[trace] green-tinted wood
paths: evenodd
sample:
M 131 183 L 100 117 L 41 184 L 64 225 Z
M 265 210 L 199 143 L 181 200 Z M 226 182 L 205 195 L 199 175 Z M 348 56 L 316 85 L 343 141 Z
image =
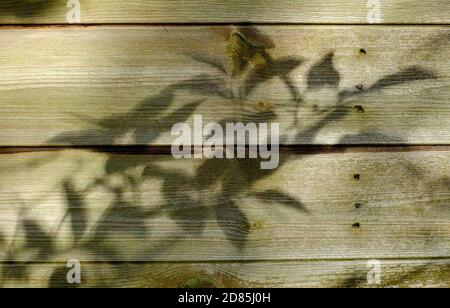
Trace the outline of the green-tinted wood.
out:
M 450 179 L 450 151 L 398 153 L 353 153 L 316 155 L 282 156 L 280 168 L 274 171 L 260 171 L 259 161 L 249 160 L 230 161 L 178 160 L 162 156 L 122 156 L 73 151 L 59 152 L 0 155 L 0 234 L 3 242 L 0 257 L 1 261 L 62 261 L 72 258 L 84 261 L 170 261 L 279 260 L 361 258 L 413 258 L 446 257 L 450 256 Z
M 450 27 L 369 27 L 331 26 L 309 27 L 302 26 L 249 28 L 221 27 L 156 27 L 101 27 L 77 29 L 60 28 L 0 30 L 0 65 L 2 69 L 0 81 L 0 100 L 2 107 L 0 118 L 0 145 L 89 144 L 137 144 L 170 145 L 175 139 L 169 134 L 173 124 L 186 121 L 192 122 L 193 114 L 202 115 L 205 123 L 213 121 L 280 122 L 283 144 L 368 144 L 373 143 L 446 144 L 450 143 L 450 39 Z
M 139 287 L 152 288 L 156 287 L 183 288 L 243 288 L 254 287 L 258 288 L 305 287 L 343 287 L 347 288 L 386 287 L 392 288 L 419 287 L 429 287 L 448 288 L 450 284 L 450 259 L 441 260 L 380 260 L 380 284 L 369 284 L 368 279 L 368 273 L 375 267 L 367 265 L 370 260 L 340 261 L 311 261 L 307 262 L 297 261 L 288 262 L 210 263 L 140 263 L 136 264 L 110 263 L 81 263 L 81 283 L 78 287 Z M 2 270 L 1 287 L 75 287 L 67 283 L 67 273 L 72 268 L 67 268 L 65 263 L 55 263 L 33 264 L 14 263 L 0 265 Z
M 152 1 L 136 0 L 123 1 L 115 0 L 80 0 L 69 3 L 80 3 L 80 23 L 234 23 L 243 22 L 266 23 L 309 23 L 313 24 L 330 23 L 356 23 L 361 24 L 374 23 L 423 24 L 450 23 L 450 6 L 447 0 L 424 0 L 420 1 L 388 0 L 371 1 L 367 0 L 274 0 L 270 1 L 258 0 L 229 0 L 225 1 L 217 0 L 156 0 Z M 73 21 L 73 12 L 68 19 L 67 14 L 74 9 L 74 4 L 67 6 L 68 0 L 3 0 L 0 6 L 0 23 L 14 24 L 21 23 L 43 24 L 50 23 L 65 23 Z

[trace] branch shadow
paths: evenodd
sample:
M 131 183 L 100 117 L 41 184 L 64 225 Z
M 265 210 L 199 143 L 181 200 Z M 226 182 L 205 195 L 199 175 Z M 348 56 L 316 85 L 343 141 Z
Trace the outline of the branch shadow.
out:
M 65 219 L 69 219 L 75 241 L 72 248 L 79 248 L 90 252 L 100 260 L 120 260 L 122 247 L 117 247 L 108 240 L 115 236 L 133 240 L 150 238 L 152 231 L 148 221 L 164 212 L 175 223 L 185 235 L 200 238 L 211 219 L 216 221 L 225 237 L 240 254 L 245 254 L 247 244 L 251 235 L 251 223 L 241 204 L 241 199 L 250 196 L 269 206 L 281 206 L 296 210 L 303 215 L 309 215 L 310 211 L 304 203 L 296 197 L 279 190 L 254 191 L 254 184 L 275 174 L 277 170 L 260 170 L 260 159 L 240 159 L 230 160 L 214 159 L 202 161 L 192 175 L 183 171 L 165 168 L 158 164 L 160 158 L 143 156 L 130 158 L 106 153 L 107 158 L 103 172 L 103 177 L 98 179 L 84 191 L 77 191 L 70 176 L 60 183 L 65 195 L 67 207 Z M 168 86 L 159 93 L 148 97 L 127 113 L 98 119 L 73 115 L 90 124 L 91 129 L 63 133 L 48 141 L 49 145 L 78 145 L 82 142 L 91 145 L 116 145 L 125 135 L 131 135 L 134 144 L 143 145 L 153 144 L 176 123 L 188 121 L 208 97 L 218 97 L 231 104 L 240 104 L 249 99 L 256 89 L 268 81 L 277 78 L 282 81 L 292 101 L 299 107 L 304 101 L 304 94 L 291 79 L 290 74 L 305 63 L 305 58 L 293 56 L 273 58 L 269 50 L 275 48 L 274 42 L 254 27 L 240 27 L 231 33 L 228 53 L 231 60 L 231 69 L 227 69 L 230 65 L 200 54 L 192 55 L 193 60 L 214 68 L 219 75 L 200 74 L 186 81 Z M 307 144 L 312 144 L 322 128 L 347 116 L 349 111 L 341 108 L 348 100 L 357 96 L 416 81 L 436 79 L 437 75 L 418 66 L 412 66 L 400 72 L 382 78 L 366 90 L 340 90 L 342 76 L 334 66 L 334 52 L 330 51 L 307 72 L 307 92 L 328 88 L 336 89 L 339 100 L 318 123 L 304 131 L 297 130 L 296 140 L 301 140 Z M 24 220 L 21 225 L 26 235 L 26 246 L 22 248 L 36 251 L 36 260 L 42 261 L 49 260 L 56 252 L 54 235 L 47 234 L 36 221 Z M 110 192 L 113 202 L 89 231 L 86 199 L 90 190 L 100 188 Z M 144 181 L 160 180 L 163 199 L 158 209 L 144 207 L 138 202 L 127 201 L 125 195 L 129 193 L 136 194 L 136 200 L 140 200 L 141 194 L 137 189 Z M 341 143 L 350 144 L 358 140 L 376 137 L 385 140 L 400 141 L 399 137 L 387 136 L 373 132 L 362 135 L 348 135 L 341 138 Z M 273 112 L 263 112 L 244 116 L 244 124 L 276 120 L 277 115 Z M 58 287 L 65 284 L 66 268 L 57 268 L 51 276 L 49 287 Z M 180 92 L 203 96 L 204 99 L 194 100 L 174 109 L 175 99 Z M 2 272 L 2 280 L 12 276 L 25 279 L 27 275 L 27 264 L 22 262 L 23 266 L 18 272 L 10 273 L 6 270 Z M 285 166 L 295 156 L 282 155 L 279 168 Z M 231 88 L 228 81 L 231 77 L 240 81 L 238 90 Z M 121 179 L 121 185 L 111 186 L 109 181 L 112 177 Z M 344 282 L 343 286 L 355 286 L 359 281 L 354 279 Z M 130 170 L 144 170 L 139 175 L 131 175 Z M 217 122 L 222 123 L 236 121 L 226 118 Z M 168 247 L 162 242 L 161 249 Z

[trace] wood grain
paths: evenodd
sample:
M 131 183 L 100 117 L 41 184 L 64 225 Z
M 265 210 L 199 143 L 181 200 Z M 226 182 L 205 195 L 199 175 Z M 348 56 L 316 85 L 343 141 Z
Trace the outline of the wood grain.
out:
M 372 8 L 366 0 L 318 0 L 314 1 L 302 0 L 295 1 L 285 0 L 268 1 L 242 0 L 196 0 L 192 1 L 176 0 L 162 0 L 154 1 L 132 0 L 124 2 L 117 0 L 82 0 L 81 5 L 81 23 L 234 23 L 250 22 L 257 23 L 308 23 L 317 24 L 328 23 L 365 24 L 369 22 L 368 15 Z M 450 6 L 447 0 L 427 0 L 417 1 L 391 0 L 381 2 L 381 23 L 408 24 L 441 24 L 450 22 Z M 66 6 L 67 0 L 3 0 L 0 6 L 0 23 L 7 24 L 34 24 L 67 23 L 66 15 L 69 10 Z
M 7 0 L 0 3 L 0 213 L 0 287 L 56 287 L 66 286 L 67 259 L 82 260 L 83 287 L 370 287 L 367 282 L 367 260 L 380 259 L 382 266 L 382 287 L 450 287 L 450 64 L 450 3 L 444 0 L 382 1 L 380 25 L 369 25 L 367 1 L 320 0 L 238 1 L 195 0 L 123 1 L 111 0 L 81 1 L 81 25 L 67 26 L 67 0 Z M 175 160 L 169 155 L 172 124 L 192 121 L 193 114 L 202 115 L 205 122 L 278 122 L 282 129 L 282 151 L 279 169 L 262 172 L 259 160 Z
M 3 104 L 0 119 L 0 146 L 143 144 L 148 145 L 170 145 L 174 140 L 169 131 L 175 122 L 191 122 L 193 113 L 203 115 L 204 121 L 237 121 L 250 122 L 275 121 L 281 124 L 284 144 L 448 144 L 450 140 L 450 86 L 449 47 L 450 29 L 446 27 L 358 27 L 340 26 L 232 27 L 116 27 L 106 26 L 90 28 L 9 29 L 0 31 L 0 64 L 2 68 L 0 80 L 0 100 Z
M 381 285 L 369 285 L 367 279 L 368 269 L 366 260 L 342 261 L 312 261 L 308 262 L 296 261 L 291 262 L 203 263 L 81 263 L 81 287 L 127 287 L 150 288 L 154 287 L 165 288 L 242 288 L 255 287 L 259 288 L 306 287 L 344 287 L 356 288 L 377 287 L 402 288 L 409 287 L 418 288 L 429 287 L 448 288 L 450 284 L 450 260 L 381 260 Z M 67 284 L 66 276 L 68 269 L 64 263 L 25 264 L 21 263 L 1 264 L 2 274 L 1 287 L 74 287 Z
M 233 161 L 175 160 L 170 157 L 109 155 L 82 151 L 66 151 L 59 153 L 37 153 L 7 154 L 0 156 L 0 210 L 1 260 L 11 262 L 62 262 L 71 258 L 83 261 L 231 261 L 399 258 L 448 258 L 450 251 L 449 172 L 450 151 L 398 153 L 357 153 L 283 156 L 280 168 L 274 172 L 260 171 L 259 161 Z

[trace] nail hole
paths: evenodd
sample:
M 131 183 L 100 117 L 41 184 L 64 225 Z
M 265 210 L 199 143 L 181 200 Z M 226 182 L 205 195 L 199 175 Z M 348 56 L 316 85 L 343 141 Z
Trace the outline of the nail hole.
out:
M 364 107 L 360 105 L 358 105 L 353 108 L 355 108 L 357 112 L 362 113 L 366 112 L 365 111 Z
M 356 229 L 359 229 L 361 227 L 360 223 L 355 223 L 355 225 L 354 223 L 352 227 Z
M 365 87 L 361 84 L 359 84 L 355 87 L 359 90 L 363 90 L 364 88 Z
M 354 177 L 356 180 L 360 180 L 361 177 L 360 174 L 355 174 Z
M 360 54 L 363 55 L 367 55 L 367 51 L 363 48 L 361 49 L 360 50 Z
M 355 206 L 356 209 L 360 209 L 362 206 L 362 204 L 360 203 L 356 203 Z

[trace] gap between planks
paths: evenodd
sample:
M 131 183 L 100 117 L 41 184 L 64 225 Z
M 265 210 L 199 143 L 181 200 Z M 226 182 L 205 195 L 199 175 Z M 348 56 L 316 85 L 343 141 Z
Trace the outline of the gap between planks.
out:
M 404 145 L 400 144 L 390 145 L 379 145 L 369 144 L 367 145 L 280 145 L 280 152 L 284 154 L 305 155 L 334 154 L 357 153 L 377 153 L 384 152 L 388 153 L 403 152 L 417 152 L 440 151 L 450 151 L 450 145 Z M 135 155 L 171 155 L 171 146 L 155 146 L 133 145 L 125 145 L 97 146 L 94 145 L 90 146 L 0 146 L 0 155 L 40 152 L 50 152 L 70 150 L 82 150 L 103 153 Z
M 235 23 L 231 22 L 212 22 L 210 23 L 90 23 L 68 24 L 63 23 L 35 24 L 0 24 L 0 30 L 35 29 L 51 29 L 72 28 L 76 29 L 83 28 L 99 28 L 118 27 L 122 28 L 143 27 L 213 27 L 246 26 L 252 26 L 256 27 L 263 26 L 286 27 L 335 27 L 339 26 L 360 27 L 437 27 L 450 26 L 450 23 L 421 24 L 397 23 L 384 23 L 376 24 L 354 23 L 285 23 L 265 23 L 261 22 L 257 23 L 253 23 L 239 22 Z
M 375 259 L 381 262 L 414 261 L 418 262 L 437 261 L 448 261 L 450 265 L 450 256 L 444 257 L 415 257 L 394 257 L 390 258 L 388 257 L 366 258 L 327 258 L 305 259 L 249 259 L 241 260 L 237 259 L 221 260 L 190 260 L 144 261 L 119 261 L 115 260 L 109 261 L 93 260 L 85 261 L 82 263 L 95 264 L 170 264 L 193 264 L 191 265 L 200 264 L 234 264 L 239 263 L 239 264 L 284 263 L 296 263 L 333 262 L 366 262 Z M 34 264 L 38 265 L 43 264 L 60 264 L 65 262 L 57 261 L 22 261 L 1 261 L 0 264 Z

